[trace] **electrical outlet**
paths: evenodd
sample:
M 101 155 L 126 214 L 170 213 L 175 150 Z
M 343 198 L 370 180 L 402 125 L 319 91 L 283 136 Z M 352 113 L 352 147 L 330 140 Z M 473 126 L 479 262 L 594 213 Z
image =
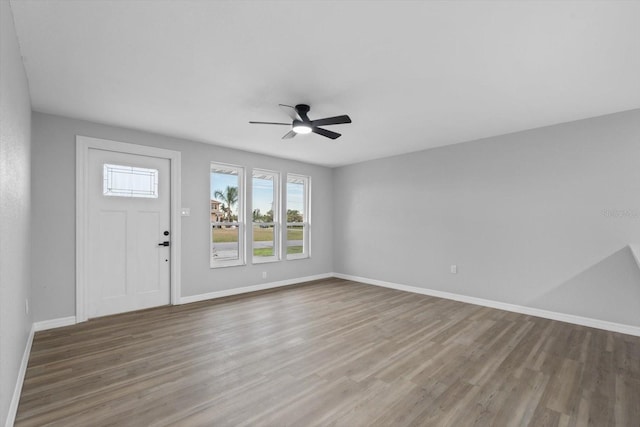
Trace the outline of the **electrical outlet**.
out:
M 268 272 L 264 271 L 262 273 L 262 279 L 267 279 L 267 273 Z
M 453 274 L 457 274 L 457 265 L 451 265 L 450 268 L 450 273 Z

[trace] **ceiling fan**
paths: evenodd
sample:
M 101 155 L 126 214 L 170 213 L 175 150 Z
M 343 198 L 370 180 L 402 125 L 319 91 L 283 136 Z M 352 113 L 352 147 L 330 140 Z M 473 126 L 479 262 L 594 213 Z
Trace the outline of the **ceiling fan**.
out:
M 282 139 L 289 139 L 294 137 L 298 134 L 307 134 L 312 132 L 332 139 L 337 139 L 341 134 L 318 127 L 321 126 L 350 123 L 352 122 L 348 115 L 344 115 L 315 120 L 310 120 L 307 114 L 310 110 L 310 106 L 305 104 L 299 104 L 294 107 L 288 105 L 278 104 L 292 119 L 292 123 L 250 121 L 249 124 L 261 124 L 282 125 L 291 126 L 291 130 L 282 137 Z

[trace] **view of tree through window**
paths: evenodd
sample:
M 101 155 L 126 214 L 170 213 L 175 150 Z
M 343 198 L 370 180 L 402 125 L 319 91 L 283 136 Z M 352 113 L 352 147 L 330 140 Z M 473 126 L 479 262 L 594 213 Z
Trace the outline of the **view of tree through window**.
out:
M 282 186 L 279 172 L 260 169 L 253 169 L 247 178 L 243 167 L 221 163 L 211 162 L 210 171 L 210 262 L 212 268 L 219 267 L 245 265 L 245 256 L 251 256 L 253 264 L 278 261 L 286 255 L 287 260 L 310 257 L 310 176 L 286 174 L 286 185 Z M 245 179 L 250 179 L 250 196 L 247 207 L 245 207 Z M 281 188 L 286 191 L 281 198 Z M 248 220 L 250 227 L 245 228 Z M 287 197 L 283 204 L 282 197 Z
M 210 176 L 211 256 L 212 266 L 238 265 L 243 263 L 243 241 L 242 182 L 243 169 L 241 167 L 212 163 Z
M 252 175 L 252 193 L 253 253 L 254 261 L 270 261 L 279 259 L 278 252 L 278 236 L 279 232 L 278 227 L 278 173 L 255 169 Z

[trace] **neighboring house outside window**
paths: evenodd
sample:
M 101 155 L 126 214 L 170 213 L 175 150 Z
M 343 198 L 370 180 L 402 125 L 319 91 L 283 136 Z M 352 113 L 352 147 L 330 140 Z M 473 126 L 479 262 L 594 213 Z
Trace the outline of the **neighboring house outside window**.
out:
M 221 267 L 244 265 L 245 240 L 244 183 L 244 167 L 212 162 L 210 168 L 211 237 L 210 264 L 212 268 Z
M 210 202 L 211 202 L 211 223 L 218 222 L 222 221 L 224 213 L 221 209 L 221 202 L 212 199 Z

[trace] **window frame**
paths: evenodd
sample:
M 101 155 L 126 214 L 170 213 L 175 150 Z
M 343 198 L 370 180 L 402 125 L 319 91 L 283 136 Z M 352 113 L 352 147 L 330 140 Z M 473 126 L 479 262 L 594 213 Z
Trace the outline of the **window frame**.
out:
M 235 170 L 238 180 L 238 184 L 237 221 L 221 221 L 213 222 L 210 218 L 209 231 L 210 247 L 209 256 L 211 269 L 215 268 L 239 266 L 246 265 L 245 245 L 246 239 L 246 206 L 245 199 L 246 195 L 245 180 L 245 169 L 243 166 L 213 161 L 211 161 L 209 167 L 209 207 L 213 191 L 212 182 L 212 175 L 214 172 L 214 168 L 230 170 Z M 238 255 L 237 259 L 230 259 L 216 260 L 214 256 L 214 245 L 212 240 L 214 231 L 214 224 L 224 226 L 236 226 L 238 231 Z
M 280 199 L 280 172 L 258 168 L 253 168 L 251 175 L 251 210 L 252 214 L 251 223 L 251 248 L 250 252 L 252 260 L 252 264 L 259 264 L 277 262 L 281 260 L 281 240 Z M 253 181 L 256 174 L 271 176 L 273 181 L 273 202 L 272 207 L 273 217 L 273 221 L 268 223 L 253 221 L 253 212 L 256 208 L 253 206 L 254 198 L 254 192 Z M 273 255 L 266 257 L 256 257 L 254 254 L 254 246 L 255 242 L 253 234 L 253 230 L 256 225 L 269 225 L 273 226 Z
M 283 242 L 284 240 L 283 251 L 287 260 L 307 259 L 311 257 L 311 246 L 310 242 L 311 238 L 311 187 L 311 176 L 292 173 L 287 173 L 285 184 L 285 194 L 286 198 L 285 209 L 283 213 L 283 222 L 285 225 L 283 228 Z M 287 185 L 291 179 L 298 181 L 302 181 L 303 187 L 303 222 L 288 222 L 286 214 L 289 209 L 288 200 L 289 195 Z M 302 253 L 294 254 L 288 254 L 288 232 L 289 226 L 298 226 L 303 225 L 303 249 Z

